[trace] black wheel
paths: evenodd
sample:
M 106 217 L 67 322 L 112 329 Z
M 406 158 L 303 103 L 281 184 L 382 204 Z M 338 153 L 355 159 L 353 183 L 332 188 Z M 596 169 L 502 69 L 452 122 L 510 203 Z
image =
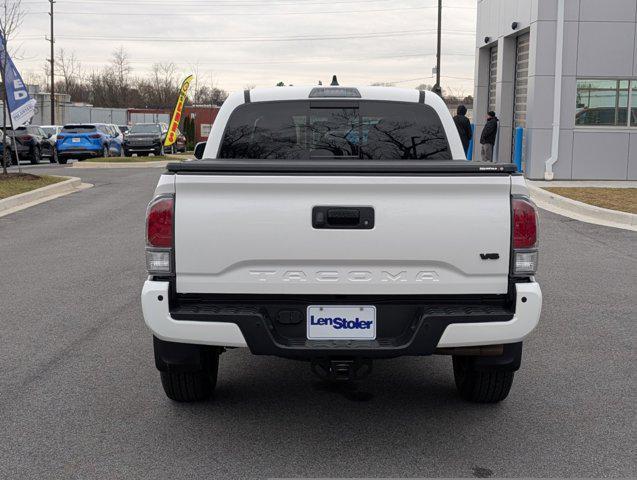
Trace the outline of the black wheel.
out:
M 132 153 L 131 153 L 128 151 L 124 149 L 123 152 L 125 157 L 132 157 Z
M 157 149 L 153 152 L 155 156 L 164 156 L 165 154 L 165 150 L 163 145 L 158 149 Z
M 63 165 L 67 164 L 68 160 L 68 158 L 64 157 L 58 157 L 58 163 Z
M 60 163 L 58 159 L 57 150 L 54 148 L 52 148 L 52 152 L 50 157 L 49 159 L 50 163 Z
M 514 372 L 510 371 L 491 369 L 479 370 L 472 367 L 472 359 L 460 356 L 453 356 L 453 362 L 454 378 L 458 392 L 463 399 L 473 402 L 480 403 L 496 403 L 505 399 L 509 394 L 514 378 Z
M 34 147 L 32 155 L 30 161 L 31 164 L 39 164 L 41 160 L 42 156 L 41 155 L 41 150 L 39 146 L 35 146 L 37 147 Z
M 216 387 L 219 361 L 219 353 L 210 352 L 206 363 L 208 367 L 205 371 L 185 372 L 180 372 L 164 371 L 160 372 L 161 380 L 163 388 L 167 397 L 177 402 L 192 402 L 205 400 L 212 395 Z

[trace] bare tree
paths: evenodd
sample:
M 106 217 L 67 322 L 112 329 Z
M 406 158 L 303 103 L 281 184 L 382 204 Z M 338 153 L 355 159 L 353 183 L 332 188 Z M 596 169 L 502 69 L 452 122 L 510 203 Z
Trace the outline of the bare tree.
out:
M 124 107 L 128 106 L 130 93 L 129 77 L 132 71 L 128 53 L 125 51 L 123 46 L 120 46 L 120 48 L 115 50 L 112 54 L 111 66 L 112 68 L 112 73 L 110 76 L 107 72 L 106 77 L 112 77 L 115 81 L 115 87 L 118 93 L 113 97 L 117 105 L 117 106 Z
M 132 71 L 132 68 L 130 64 L 129 57 L 128 53 L 124 49 L 122 45 L 121 47 L 113 52 L 111 62 L 116 76 L 120 85 L 124 85 L 128 79 L 128 77 Z
M 190 87 L 190 94 L 188 95 L 188 99 L 192 104 L 196 103 L 199 96 L 200 88 L 200 84 L 199 80 L 200 76 L 200 66 L 198 60 L 197 62 L 189 66 L 192 73 L 194 77 L 193 81 Z
M 80 82 L 81 76 L 81 63 L 76 59 L 74 51 L 69 55 L 64 49 L 60 49 L 57 58 L 56 65 L 63 79 L 64 85 L 64 93 L 70 94 L 73 88 L 73 86 Z
M 158 105 L 166 105 L 170 104 L 177 88 L 176 75 L 176 67 L 174 63 L 157 63 L 153 65 L 152 78 L 152 82 L 155 89 L 156 98 L 154 103 Z
M 6 63 L 8 45 L 10 41 L 21 26 L 25 16 L 24 10 L 22 9 L 21 0 L 15 0 L 9 5 L 5 0 L 2 11 L 0 11 L 0 34 L 2 37 L 3 49 L 3 53 L 0 59 L 0 68 L 3 86 L 3 120 L 2 133 L 3 149 L 2 164 L 3 174 L 7 176 L 7 145 L 8 147 L 6 132 L 6 117 L 7 91 L 5 82 L 7 62 Z

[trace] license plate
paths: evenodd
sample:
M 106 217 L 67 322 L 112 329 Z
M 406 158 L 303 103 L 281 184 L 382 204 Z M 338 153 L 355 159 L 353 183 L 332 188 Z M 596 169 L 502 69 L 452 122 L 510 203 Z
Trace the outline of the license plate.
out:
M 308 306 L 307 311 L 307 339 L 312 340 L 374 340 L 376 336 L 376 308 L 372 306 Z
M 75 143 L 80 143 L 81 139 L 79 138 L 72 138 L 72 142 Z

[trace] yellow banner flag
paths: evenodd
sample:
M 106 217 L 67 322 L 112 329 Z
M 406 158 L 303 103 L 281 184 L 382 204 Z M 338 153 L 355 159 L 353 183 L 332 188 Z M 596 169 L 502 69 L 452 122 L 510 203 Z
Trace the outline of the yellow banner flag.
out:
M 180 123 L 183 109 L 190 84 L 194 77 L 192 74 L 186 78 L 182 84 L 176 106 L 175 107 L 164 146 L 168 147 L 174 144 L 177 139 L 177 130 Z

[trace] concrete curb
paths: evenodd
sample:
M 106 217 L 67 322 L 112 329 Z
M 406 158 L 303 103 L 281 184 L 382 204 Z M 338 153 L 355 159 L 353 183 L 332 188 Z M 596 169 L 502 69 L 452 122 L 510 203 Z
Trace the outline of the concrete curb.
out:
M 0 217 L 13 213 L 56 198 L 92 187 L 94 185 L 82 183 L 81 179 L 77 177 L 59 177 L 68 179 L 61 182 L 0 200 Z
M 166 155 L 167 160 L 143 162 L 76 162 L 70 165 L 71 168 L 163 168 L 169 163 L 177 161 L 184 161 L 190 159 L 182 156 L 168 154 L 170 155 Z
M 169 163 L 173 162 L 175 160 L 162 161 L 142 162 L 119 163 L 99 162 L 76 162 L 71 165 L 71 168 L 98 169 L 131 168 L 164 168 Z
M 531 181 L 526 181 L 532 198 L 539 207 L 560 215 L 589 223 L 634 231 L 637 231 L 637 215 L 625 212 L 602 208 L 567 198 L 548 191 L 535 185 Z

